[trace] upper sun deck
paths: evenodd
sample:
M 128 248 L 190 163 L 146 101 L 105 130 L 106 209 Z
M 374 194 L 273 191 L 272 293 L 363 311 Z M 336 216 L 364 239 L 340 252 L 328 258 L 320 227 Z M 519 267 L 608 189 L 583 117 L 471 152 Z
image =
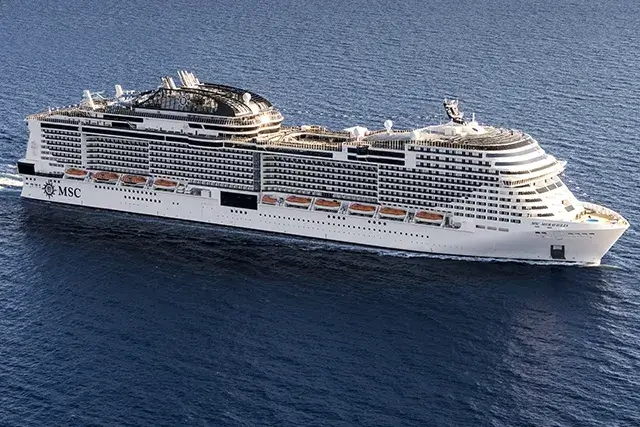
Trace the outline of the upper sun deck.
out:
M 182 86 L 177 86 L 171 76 L 163 77 L 161 86 L 157 89 L 143 92 L 128 99 L 118 96 L 120 91 L 123 96 L 124 92 L 116 88 L 116 98 L 123 104 L 129 105 L 134 109 L 161 111 L 166 111 L 231 118 L 248 117 L 273 110 L 273 105 L 265 98 L 255 93 L 231 86 L 209 83 L 201 83 L 193 73 L 182 71 L 178 71 Z
M 114 98 L 104 98 L 101 92 L 92 93 L 85 89 L 82 102 L 64 107 L 52 109 L 28 116 L 27 119 L 47 120 L 55 116 L 65 116 L 75 120 L 86 118 L 99 118 L 101 114 L 134 116 L 173 120 L 189 121 L 240 126 L 262 125 L 266 122 L 281 122 L 283 118 L 280 112 L 265 98 L 258 94 L 231 86 L 209 83 L 202 83 L 191 73 L 178 71 L 182 85 L 175 85 L 172 77 L 162 77 L 162 83 L 158 88 L 142 92 L 132 91 L 123 91 L 121 85 L 116 85 L 116 93 Z
M 298 144 L 333 151 L 339 151 L 342 145 L 357 147 L 366 147 L 390 150 L 404 150 L 409 146 L 442 147 L 464 150 L 477 150 L 482 151 L 509 150 L 536 143 L 532 137 L 520 131 L 479 125 L 476 121 L 468 123 L 460 124 L 454 122 L 412 130 L 395 130 L 387 129 L 372 131 L 360 127 L 350 128 L 341 131 L 331 130 L 318 126 L 287 127 L 276 133 L 259 138 L 259 141 L 274 145 L 285 145 L 289 146 Z
M 164 87 L 142 93 L 131 100 L 131 108 L 175 112 L 233 118 L 250 116 L 269 111 L 273 108 L 272 104 L 264 98 L 256 94 L 228 86 L 205 83 L 194 87 Z
M 532 143 L 533 138 L 521 131 L 481 125 L 474 121 L 460 124 L 452 121 L 445 124 L 410 130 L 398 131 L 384 130 L 372 132 L 364 137 L 362 141 L 381 148 L 385 146 L 403 144 L 447 147 L 452 148 L 474 150 L 506 150 L 520 147 Z
M 31 119 L 110 126 L 110 121 L 136 122 L 135 129 L 142 131 L 163 131 L 156 120 L 151 121 L 152 125 L 146 125 L 144 118 L 188 122 L 193 129 L 203 129 L 198 123 L 225 125 L 224 134 L 217 135 L 215 131 L 223 129 L 216 127 L 203 127 L 214 132 L 198 132 L 186 129 L 186 133 L 198 134 L 198 138 L 231 139 L 235 142 L 306 148 L 311 146 L 315 149 L 330 151 L 341 151 L 343 146 L 360 147 L 388 150 L 413 150 L 417 147 L 442 147 L 461 150 L 491 151 L 515 149 L 536 143 L 530 136 L 520 131 L 481 125 L 473 119 L 465 121 L 456 101 L 445 101 L 444 105 L 451 122 L 415 129 L 396 130 L 390 121 L 385 121 L 385 129 L 372 131 L 358 126 L 341 130 L 329 130 L 320 126 L 278 127 L 284 119 L 280 112 L 265 98 L 255 93 L 231 86 L 200 82 L 191 72 L 179 71 L 181 86 L 176 85 L 171 77 L 162 77 L 162 83 L 158 88 L 143 92 L 125 91 L 117 84 L 115 97 L 108 98 L 85 91 L 83 101 L 75 105 L 46 111 L 27 117 Z M 269 128 L 268 132 L 261 134 L 259 129 Z M 242 130 L 252 127 L 256 130 L 252 132 Z

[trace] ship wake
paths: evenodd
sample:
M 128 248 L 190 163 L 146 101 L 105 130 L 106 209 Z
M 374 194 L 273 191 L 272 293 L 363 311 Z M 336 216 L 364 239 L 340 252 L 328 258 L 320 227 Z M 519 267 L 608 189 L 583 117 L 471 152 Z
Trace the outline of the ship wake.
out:
M 7 189 L 15 189 L 23 187 L 23 181 L 20 175 L 16 174 L 15 171 L 16 167 L 12 165 L 7 165 L 5 170 L 0 172 L 0 190 Z

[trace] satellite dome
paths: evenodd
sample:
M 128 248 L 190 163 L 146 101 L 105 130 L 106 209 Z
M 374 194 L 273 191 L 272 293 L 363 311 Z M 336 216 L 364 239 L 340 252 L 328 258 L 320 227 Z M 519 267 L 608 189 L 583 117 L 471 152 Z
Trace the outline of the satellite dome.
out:
M 249 102 L 251 99 L 251 94 L 246 92 L 242 95 L 242 98 L 245 103 L 249 103 Z
M 387 120 L 384 122 L 384 126 L 388 133 L 389 132 L 390 132 L 393 125 L 393 122 L 391 120 Z

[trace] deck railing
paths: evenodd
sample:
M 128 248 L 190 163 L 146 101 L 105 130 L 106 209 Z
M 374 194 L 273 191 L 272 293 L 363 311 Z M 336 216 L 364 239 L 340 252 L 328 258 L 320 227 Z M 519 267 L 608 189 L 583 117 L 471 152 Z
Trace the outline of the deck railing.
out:
M 590 213 L 594 213 L 598 215 L 611 220 L 615 220 L 624 221 L 624 218 L 618 213 L 610 209 L 603 206 L 588 202 L 582 202 L 582 203 L 586 210 L 582 215 L 583 216 Z

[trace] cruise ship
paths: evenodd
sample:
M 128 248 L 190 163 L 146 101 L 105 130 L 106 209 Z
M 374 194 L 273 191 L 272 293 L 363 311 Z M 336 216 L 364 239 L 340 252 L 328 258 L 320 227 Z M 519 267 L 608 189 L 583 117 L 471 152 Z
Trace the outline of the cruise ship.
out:
M 629 226 L 627 220 L 609 208 L 577 199 L 561 180 L 566 163 L 543 150 L 535 139 L 522 131 L 489 126 L 465 118 L 456 100 L 444 100 L 446 122 L 414 129 L 395 129 L 388 119 L 378 131 L 356 126 L 337 131 L 318 126 L 283 126 L 283 115 L 267 99 L 253 92 L 220 84 L 202 83 L 192 72 L 178 71 L 179 79 L 164 76 L 156 89 L 139 92 L 116 86 L 113 98 L 85 90 L 81 101 L 74 105 L 47 110 L 27 117 L 29 136 L 25 158 L 18 161 L 18 170 L 24 180 L 22 196 L 28 199 L 163 217 L 397 250 L 455 256 L 544 261 L 596 265 Z

